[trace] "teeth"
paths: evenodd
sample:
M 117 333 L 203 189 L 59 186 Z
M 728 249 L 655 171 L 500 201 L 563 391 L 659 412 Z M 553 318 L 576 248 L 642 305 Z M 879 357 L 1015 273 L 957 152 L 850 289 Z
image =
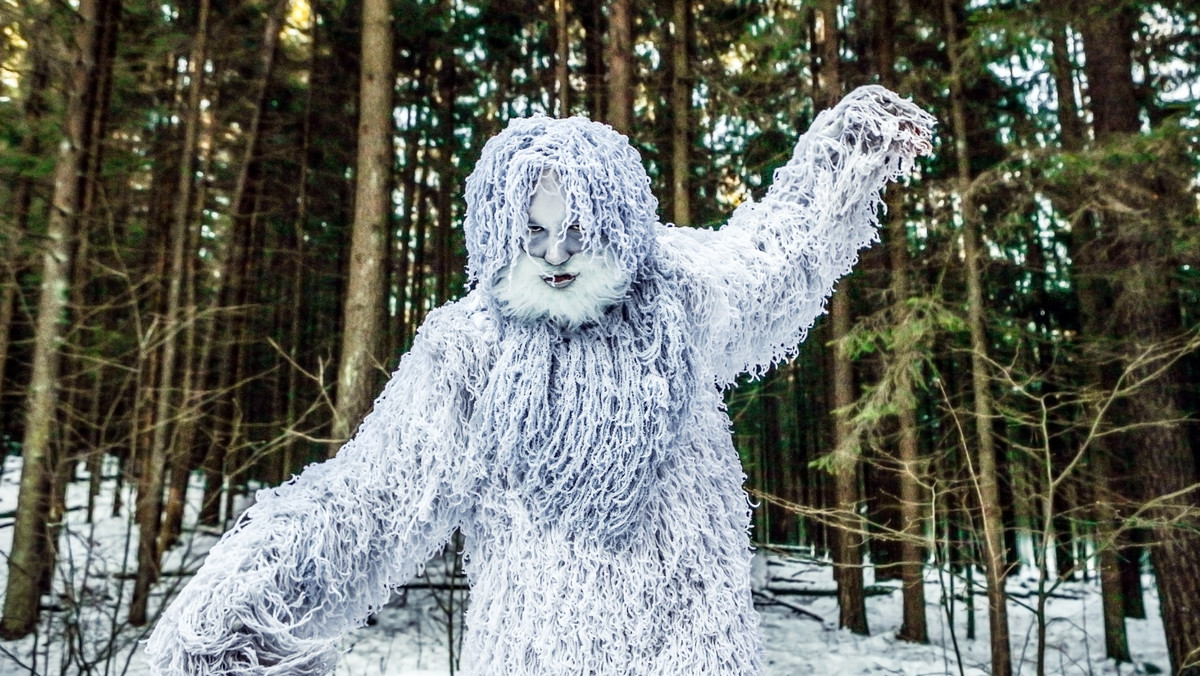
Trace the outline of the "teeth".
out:
M 570 285 L 576 277 L 576 275 L 570 274 L 564 274 L 562 275 L 553 275 L 543 276 L 542 278 L 544 282 L 553 288 L 560 289 Z

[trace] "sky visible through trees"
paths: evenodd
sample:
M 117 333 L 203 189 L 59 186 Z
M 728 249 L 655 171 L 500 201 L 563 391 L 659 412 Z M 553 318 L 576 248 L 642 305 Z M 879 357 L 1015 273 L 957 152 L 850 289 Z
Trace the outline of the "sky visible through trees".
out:
M 11 530 L 0 637 L 20 639 L 47 622 L 43 593 L 64 583 L 62 527 L 67 509 L 104 507 L 130 519 L 129 592 L 109 604 L 122 623 L 151 626 L 172 572 L 162 564 L 200 529 L 219 532 L 254 488 L 279 482 L 329 454 L 356 424 L 430 310 L 464 292 L 463 183 L 485 142 L 515 116 L 586 114 L 626 132 L 643 156 L 664 220 L 682 227 L 718 227 L 738 203 L 761 194 L 815 114 L 860 84 L 882 83 L 930 110 L 940 121 L 936 150 L 905 183 L 889 188 L 880 245 L 867 252 L 795 359 L 725 395 L 755 512 L 754 541 L 834 562 L 844 627 L 870 634 L 862 604 L 864 564 L 878 580 L 901 580 L 904 641 L 928 641 L 922 572 L 941 569 L 970 583 L 996 637 L 1008 626 L 1004 580 L 1022 570 L 1039 580 L 1033 604 L 1042 606 L 1062 583 L 1089 581 L 1101 589 L 1107 657 L 1130 661 L 1125 619 L 1145 614 L 1143 581 L 1156 586 L 1173 671 L 1200 675 L 1200 332 L 1200 216 L 1197 212 L 1200 1 L 798 0 L 190 0 L 183 2 L 0 0 L 0 444 L 23 459 L 18 508 L 0 519 Z M 1006 641 L 993 643 L 991 674 L 1014 672 Z M 86 506 L 67 505 L 68 486 L 88 486 Z M 189 477 L 203 484 L 203 498 L 187 503 Z M 1042 639 L 1033 666 L 1050 672 Z

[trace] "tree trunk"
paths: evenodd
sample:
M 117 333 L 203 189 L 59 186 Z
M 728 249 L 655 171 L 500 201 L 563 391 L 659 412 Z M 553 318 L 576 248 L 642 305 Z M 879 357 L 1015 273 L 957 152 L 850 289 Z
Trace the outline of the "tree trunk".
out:
M 439 181 L 435 199 L 436 211 L 436 227 L 434 234 L 435 287 L 436 291 L 432 306 L 444 304 L 449 300 L 451 280 L 461 266 L 457 264 L 452 238 L 454 193 L 452 187 L 456 181 L 456 169 L 453 159 L 455 151 L 455 121 L 454 117 L 458 72 L 452 52 L 447 52 L 443 57 L 436 87 L 438 92 L 438 124 L 441 140 L 437 165 Z
M 606 57 L 607 109 L 606 120 L 616 131 L 628 135 L 632 132 L 634 68 L 633 55 L 633 8 L 631 0 L 609 0 L 608 31 L 606 47 Z
M 1131 662 L 1126 630 L 1116 531 L 1119 522 L 1109 485 L 1112 472 L 1110 459 L 1111 445 L 1103 439 L 1097 439 L 1090 443 L 1089 454 L 1096 534 L 1101 546 L 1098 556 L 1098 572 L 1102 593 L 1101 600 L 1105 634 L 1106 656 L 1119 662 Z M 1056 20 L 1051 24 L 1053 53 L 1052 68 L 1057 95 L 1061 145 L 1064 151 L 1074 153 L 1083 149 L 1085 136 L 1076 98 L 1073 61 L 1069 53 L 1068 28 L 1064 21 Z M 1100 304 L 1093 292 L 1080 283 L 1077 275 L 1077 292 L 1084 318 L 1099 316 Z M 1094 365 L 1088 368 L 1088 379 L 1098 383 L 1105 379 L 1101 369 Z
M 427 194 L 426 180 L 428 176 L 428 169 L 422 169 L 414 200 L 416 210 L 414 214 L 414 233 L 413 237 L 414 259 L 410 285 L 411 291 L 411 306 L 410 335 L 415 335 L 416 329 L 423 321 L 428 302 L 428 257 L 429 204 L 430 200 Z
M 121 8 L 119 2 L 101 2 L 93 55 L 94 66 L 85 97 L 88 113 L 83 140 L 79 209 L 74 222 L 75 237 L 68 305 L 78 315 L 109 300 L 90 298 L 86 291 L 90 272 L 92 231 L 99 211 L 97 207 L 103 162 L 103 153 Z M 88 347 L 79 345 L 79 338 L 65 340 L 59 386 L 65 393 L 62 416 L 55 427 L 56 469 L 52 483 L 47 541 L 53 549 L 47 555 L 47 561 L 57 561 L 57 544 L 65 521 L 67 485 L 74 480 L 79 459 L 95 457 L 100 451 L 94 442 L 93 425 L 76 425 L 81 418 L 77 413 L 90 406 L 85 401 L 92 390 L 91 383 L 99 379 L 100 366 L 81 357 Z M 51 592 L 52 573 L 43 577 L 43 593 Z M 77 325 L 76 317 L 68 313 L 68 324 Z
M 765 492 L 780 499 L 789 500 L 789 488 L 787 484 L 787 460 L 785 456 L 779 403 L 780 395 L 780 384 L 784 375 L 781 369 L 767 376 L 759 383 L 758 400 L 761 405 L 759 430 L 760 434 L 759 448 L 761 453 L 759 462 L 763 475 L 760 485 Z M 794 539 L 796 514 L 780 505 L 768 503 L 763 506 L 768 526 L 760 532 L 767 542 L 778 544 L 790 544 Z
M 1180 425 L 1161 423 L 1182 418 L 1176 398 L 1182 378 L 1176 366 L 1155 374 L 1155 366 L 1137 366 L 1137 357 L 1144 351 L 1162 343 L 1180 331 L 1178 307 L 1170 283 L 1178 264 L 1168 243 L 1179 240 L 1177 214 L 1195 214 L 1186 178 L 1173 185 L 1170 178 L 1146 178 L 1145 189 L 1155 196 L 1153 203 L 1125 212 L 1094 213 L 1092 231 L 1081 234 L 1082 248 L 1071 253 L 1086 280 L 1103 276 L 1112 284 L 1112 306 L 1099 308 L 1090 328 L 1089 340 L 1100 341 L 1110 335 L 1121 335 L 1130 378 L 1135 381 L 1150 379 L 1129 396 L 1128 412 L 1131 423 L 1145 425 L 1136 435 L 1125 435 L 1126 454 L 1137 454 L 1143 497 L 1158 502 L 1151 510 L 1155 542 L 1150 554 L 1158 585 L 1163 621 L 1173 672 L 1187 676 L 1200 674 L 1200 595 L 1200 538 L 1195 529 L 1174 523 L 1180 515 L 1200 508 L 1200 498 L 1183 492 L 1200 481 L 1187 433 Z M 1107 144 L 1141 131 L 1140 112 L 1133 75 L 1132 54 L 1137 17 L 1130 6 L 1093 9 L 1079 26 L 1083 39 L 1096 144 Z M 1136 201 L 1136 193 L 1125 197 Z
M 833 555 L 839 602 L 839 626 L 863 635 L 869 634 L 864 595 L 862 541 L 866 531 L 859 514 L 859 456 L 856 450 L 845 451 L 850 447 L 847 440 L 852 433 L 849 421 L 838 413 L 835 424 L 835 452 L 839 457 L 834 458 L 834 507 L 836 515 Z M 826 108 L 835 105 L 840 96 L 840 44 L 837 25 L 839 0 L 820 0 L 817 11 L 817 22 L 822 29 L 817 32 L 816 45 L 819 51 L 818 87 L 821 105 Z M 839 347 L 832 350 L 833 372 L 833 410 L 845 410 L 855 401 L 853 366 L 848 353 Z M 831 303 L 831 343 L 835 345 L 849 333 L 852 323 L 848 280 L 843 280 L 834 294 Z
M 189 240 L 188 228 L 191 212 L 202 89 L 204 78 L 209 0 L 200 0 L 198 25 L 189 60 L 191 71 L 182 150 L 179 157 L 177 184 L 168 240 L 169 254 L 167 276 L 167 288 L 162 326 L 162 340 L 151 442 L 141 466 L 135 516 L 138 526 L 138 569 L 130 607 L 129 622 L 134 626 L 143 626 L 147 619 L 147 605 L 151 586 L 158 580 L 162 549 L 166 546 L 161 531 L 163 509 L 164 473 L 168 456 L 168 441 L 181 399 L 174 387 L 178 376 L 176 366 L 181 319 L 181 308 L 186 270 L 186 246 Z M 185 476 L 182 486 L 186 488 L 187 463 L 177 457 L 171 472 Z
M 297 428 L 300 417 L 299 406 L 303 373 L 300 366 L 303 350 L 303 319 L 305 315 L 306 299 L 304 294 L 305 278 L 306 233 L 310 216 L 310 153 L 313 146 L 313 87 L 309 87 L 305 93 L 299 153 L 300 163 L 297 175 L 298 189 L 295 218 L 288 236 L 291 258 L 288 269 L 290 277 L 290 307 L 285 346 L 289 359 L 283 395 L 285 399 L 284 417 L 288 438 L 284 441 L 278 482 L 286 481 L 302 466 L 298 458 L 301 443 Z M 310 57 L 307 65 L 310 81 L 315 81 L 321 33 L 315 20 L 311 27 Z M 403 298 L 398 303 L 398 313 L 403 313 Z
M 347 439 L 369 409 L 376 391 L 377 374 L 383 362 L 381 351 L 383 345 L 388 255 L 388 232 L 391 212 L 390 173 L 394 161 L 392 111 L 394 84 L 392 47 L 391 4 L 390 0 L 364 0 L 362 7 L 362 35 L 355 209 L 343 320 L 343 331 L 331 454 L 336 454 L 336 445 Z
M 585 80 L 586 86 L 584 94 L 587 102 L 587 108 L 592 119 L 599 120 L 605 119 L 607 114 L 606 85 L 604 57 L 606 52 L 604 37 L 604 2 L 585 2 L 583 10 L 578 13 L 583 30 L 583 46 L 586 63 Z
M 420 143 L 419 133 L 411 131 L 407 134 L 403 166 L 399 182 L 402 192 L 400 208 L 399 241 L 391 252 L 394 258 L 391 268 L 394 278 L 393 286 L 396 293 L 396 313 L 391 333 L 393 341 L 388 354 L 395 355 L 401 354 L 407 349 L 409 337 L 412 333 L 408 319 L 411 315 L 410 308 L 413 299 L 410 282 L 412 267 L 409 260 L 412 253 L 411 242 L 416 197 L 418 193 L 417 182 L 418 147 Z
M 14 309 L 18 288 L 18 283 L 16 275 L 10 275 L 8 270 L 0 270 L 0 402 L 6 394 L 5 383 L 5 367 L 7 363 L 11 329 L 14 316 Z M 7 261 L 16 261 L 16 256 L 5 251 L 0 253 L 0 257 Z M 13 250 L 17 249 L 18 244 L 14 242 Z M 22 227 L 18 232 L 24 232 Z
M 7 392 L 4 387 L 12 340 L 11 330 L 16 314 L 16 307 L 21 287 L 21 270 L 31 263 L 21 256 L 23 240 L 27 234 L 37 179 L 26 173 L 17 176 L 10 203 L 13 227 L 8 236 L 5 247 L 0 250 L 0 326 L 0 403 Z M 50 86 L 50 55 L 54 50 L 48 45 L 39 44 L 39 33 L 33 32 L 28 35 L 29 72 L 23 76 L 29 79 L 29 94 L 22 114 L 28 129 L 37 130 L 44 124 L 47 106 L 46 95 Z M 36 132 L 22 136 L 19 152 L 24 159 L 43 155 L 43 146 Z M 31 25 L 38 22 L 31 17 Z M 43 39 L 54 39 L 49 34 Z
M 229 236 L 229 248 L 221 265 L 220 286 L 216 310 L 220 313 L 207 328 L 203 345 L 209 345 L 219 334 L 221 338 L 216 370 L 209 370 L 207 387 L 214 400 L 210 416 L 211 444 L 204 461 L 206 483 L 199 519 L 202 524 L 217 525 L 220 520 L 222 491 L 230 461 L 227 454 L 236 450 L 239 411 L 237 404 L 239 384 L 236 378 L 237 366 L 241 361 L 239 339 L 244 333 L 248 259 L 260 171 L 259 151 L 261 123 L 274 70 L 280 29 L 284 14 L 290 4 L 288 0 L 275 0 L 266 19 L 258 59 L 258 76 L 253 95 L 251 113 L 245 136 L 245 142 L 232 199 L 233 211 Z M 216 326 L 218 322 L 224 323 L 219 332 Z
M 1113 497 L 1108 489 L 1108 481 L 1111 474 L 1111 465 L 1108 449 L 1093 445 L 1089 453 L 1095 509 L 1097 535 L 1101 548 L 1098 554 L 1098 570 L 1102 594 L 1101 602 L 1105 634 L 1106 657 L 1121 662 L 1132 662 L 1128 643 L 1118 547 L 1115 534 L 1118 523 L 1118 515 L 1113 503 Z
M 155 432 L 151 453 L 152 462 L 171 468 L 165 510 L 160 499 L 158 505 L 150 504 L 162 491 L 147 494 L 146 519 L 139 518 L 140 537 L 145 538 L 157 531 L 156 552 L 139 550 L 139 556 L 152 554 L 156 572 L 164 551 L 175 543 L 182 528 L 182 518 L 191 465 L 191 453 L 195 427 L 193 405 L 194 375 L 191 358 L 195 343 L 195 324 L 192 253 L 196 238 L 190 223 L 195 211 L 194 189 L 204 76 L 207 47 L 210 0 L 199 0 L 196 31 L 189 56 L 190 82 L 184 120 L 184 135 L 179 163 L 178 190 L 172 219 L 171 242 L 172 249 L 166 312 L 164 319 L 163 375 L 160 379 L 160 391 Z M 170 390 L 175 372 L 177 342 L 181 337 L 184 342 L 183 361 L 179 395 L 172 398 Z M 168 422 L 171 418 L 177 420 L 173 449 L 168 447 Z M 156 512 L 164 510 L 161 529 L 157 528 Z M 176 400 L 178 415 L 171 409 Z
M 850 425 L 844 414 L 837 414 L 836 438 L 839 457 L 834 459 L 834 481 L 836 524 L 833 557 L 839 607 L 839 626 L 861 635 L 870 635 L 865 606 L 863 571 L 862 540 L 866 531 L 859 514 L 860 497 L 858 476 L 859 458 L 857 451 L 841 452 L 847 446 L 847 437 L 853 433 Z M 839 347 L 833 350 L 833 410 L 843 410 L 853 405 L 855 399 L 854 392 L 853 365 L 847 352 Z M 830 310 L 834 344 L 845 337 L 851 328 L 850 298 L 844 283 L 833 296 Z
M 672 0 L 671 43 L 671 101 L 670 112 L 672 124 L 672 144 L 671 169 L 673 218 L 676 226 L 691 225 L 690 204 L 691 189 L 690 182 L 691 111 L 692 93 L 690 69 L 691 41 L 690 0 Z
M 922 486 L 922 466 L 918 441 L 917 402 L 914 383 L 904 377 L 897 389 L 896 401 L 898 422 L 897 445 L 900 520 L 901 524 L 900 569 L 903 599 L 903 621 L 896 638 L 917 643 L 928 643 L 924 573 L 925 549 L 922 545 L 924 507 L 931 498 Z M 890 262 L 891 288 L 894 312 L 893 323 L 897 325 L 904 321 L 905 311 L 910 294 L 911 261 L 908 246 L 907 224 L 900 214 L 900 201 L 894 192 L 887 196 L 889 216 L 886 227 L 887 248 Z M 894 88 L 894 40 L 895 24 L 892 0 L 876 0 L 876 41 L 881 81 L 885 87 Z M 898 364 L 905 365 L 912 363 L 916 355 L 895 355 Z
M 121 2 L 105 2 L 96 44 L 96 73 L 93 78 L 92 111 L 89 123 L 82 202 L 81 220 L 76 227 L 81 233 L 76 253 L 73 257 L 74 277 L 72 284 L 72 305 L 77 308 L 95 307 L 109 300 L 102 294 L 88 291 L 92 269 L 90 243 L 98 221 L 104 153 L 121 16 Z M 68 411 L 88 410 L 84 421 L 98 421 L 105 381 L 105 363 L 88 364 L 76 355 L 71 355 L 67 372 L 73 374 L 75 381 L 67 386 L 73 391 L 69 395 Z M 95 498 L 99 494 L 100 476 L 104 454 L 100 425 L 87 424 L 80 429 L 67 431 L 77 447 L 72 452 L 74 458 L 83 457 L 89 474 L 88 523 L 92 522 Z
M 1200 505 L 1195 495 L 1197 476 L 1195 461 L 1180 427 L 1150 427 L 1142 437 L 1147 450 L 1143 472 L 1154 492 L 1164 496 L 1190 489 L 1191 495 L 1167 499 L 1161 508 L 1153 510 L 1158 525 L 1153 529 L 1156 540 L 1150 551 L 1161 603 L 1161 612 L 1173 672 L 1183 676 L 1200 676 L 1200 540 L 1195 529 L 1175 524 L 1172 520 L 1187 512 L 1194 514 Z M 1134 396 L 1133 412 L 1138 420 L 1181 419 L 1172 391 L 1174 383 L 1166 376 L 1162 376 L 1144 392 Z M 1166 278 L 1160 275 L 1156 279 L 1161 282 Z M 1157 275 L 1160 271 L 1145 271 Z
M 47 542 L 47 519 L 50 502 L 51 478 L 55 474 L 51 437 L 56 415 L 59 366 L 76 219 L 81 206 L 80 172 L 84 164 L 84 146 L 90 103 L 86 98 L 95 65 L 95 51 L 102 0 L 79 0 L 78 21 L 74 21 L 73 42 L 68 51 L 71 56 L 70 81 L 65 84 L 64 138 L 59 144 L 53 177 L 54 189 L 48 220 L 34 339 L 32 372 L 29 386 L 25 434 L 22 445 L 23 464 L 3 612 L 0 622 L 0 638 L 13 639 L 25 636 L 35 628 L 39 615 L 39 592 L 44 577 L 54 568 L 52 543 Z
M 557 102 L 556 113 L 559 118 L 570 116 L 569 39 L 567 9 L 567 0 L 553 0 L 555 36 L 555 87 L 557 95 Z
M 971 376 L 974 406 L 973 413 L 977 445 L 976 462 L 972 469 L 973 489 L 980 506 L 980 520 L 983 530 L 982 543 L 986 577 L 993 676 L 1011 676 L 1012 668 L 1005 585 L 1007 569 L 1004 529 L 995 447 L 990 379 L 987 368 L 988 348 L 985 324 L 982 284 L 979 214 L 974 209 L 970 192 L 971 174 L 968 153 L 964 87 L 956 13 L 958 0 L 942 0 L 950 63 L 952 110 L 957 166 L 958 190 L 962 212 L 962 237 L 966 267 L 968 318 L 971 340 Z
M 1130 528 L 1122 534 L 1118 550 L 1118 563 L 1121 592 L 1122 610 L 1124 617 L 1132 619 L 1143 619 L 1147 617 L 1143 595 L 1142 578 L 1142 555 L 1145 550 L 1144 544 L 1149 536 L 1144 528 Z

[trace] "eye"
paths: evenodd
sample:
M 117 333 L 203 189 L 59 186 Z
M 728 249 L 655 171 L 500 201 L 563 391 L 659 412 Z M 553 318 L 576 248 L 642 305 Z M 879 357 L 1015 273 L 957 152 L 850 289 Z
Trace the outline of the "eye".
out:
M 544 229 L 542 226 L 530 223 L 528 226 L 528 232 L 533 233 L 540 233 L 544 231 Z
M 569 231 L 577 233 L 581 232 L 581 225 L 577 222 L 569 225 L 568 228 Z

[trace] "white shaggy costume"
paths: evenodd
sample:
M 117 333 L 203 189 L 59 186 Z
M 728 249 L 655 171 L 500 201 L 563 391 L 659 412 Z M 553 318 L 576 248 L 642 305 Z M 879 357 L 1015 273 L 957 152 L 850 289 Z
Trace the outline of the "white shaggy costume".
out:
M 750 595 L 749 507 L 720 392 L 742 372 L 760 373 L 796 350 L 839 278 L 851 269 L 859 249 L 874 240 L 880 189 L 930 148 L 933 118 L 883 88 L 866 86 L 817 118 L 762 201 L 742 204 L 727 225 L 717 231 L 661 226 L 640 158 L 623 137 L 600 123 L 539 117 L 517 120 L 487 144 L 467 186 L 466 234 L 473 291 L 432 313 L 356 435 L 337 455 L 278 488 L 259 492 L 257 502 L 212 550 L 204 566 L 166 611 L 147 644 L 152 663 L 163 674 L 323 674 L 335 663 L 339 638 L 378 608 L 460 529 L 464 532 L 471 591 L 462 672 L 487 675 L 622 674 L 757 674 L 762 670 L 760 634 Z M 585 290 L 605 300 L 591 315 L 571 312 L 571 295 L 555 296 L 567 274 L 543 276 L 545 289 L 529 289 L 530 199 L 545 176 L 552 176 L 586 252 L 573 257 L 606 269 L 620 292 Z M 522 299 L 548 290 L 548 300 L 527 304 Z

